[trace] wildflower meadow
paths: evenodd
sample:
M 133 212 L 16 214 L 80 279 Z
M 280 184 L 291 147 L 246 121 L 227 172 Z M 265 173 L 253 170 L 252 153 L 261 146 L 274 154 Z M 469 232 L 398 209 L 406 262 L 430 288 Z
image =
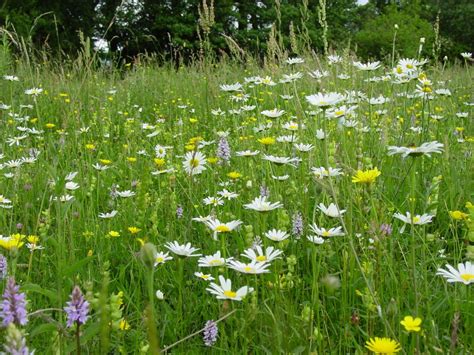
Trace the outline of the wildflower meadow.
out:
M 146 60 L 119 69 L 81 66 L 79 61 L 58 65 L 47 61 L 29 62 L 23 59 L 2 63 L 0 86 L 0 336 L 1 350 L 13 354 L 157 354 L 161 353 L 270 354 L 366 354 L 370 353 L 441 354 L 467 354 L 474 351 L 474 202 L 472 54 L 464 52 L 457 64 L 445 64 L 418 58 L 399 58 L 391 62 L 365 61 L 343 52 L 324 56 L 291 56 L 264 66 L 224 60 L 203 65 L 156 65 Z

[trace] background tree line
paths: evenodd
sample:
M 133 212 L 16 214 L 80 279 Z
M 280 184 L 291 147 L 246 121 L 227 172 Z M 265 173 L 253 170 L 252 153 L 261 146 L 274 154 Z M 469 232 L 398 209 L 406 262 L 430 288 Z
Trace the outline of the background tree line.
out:
M 275 48 L 286 48 L 295 53 L 311 50 L 321 53 L 329 48 L 338 50 L 349 49 L 362 57 L 382 57 L 391 53 L 393 38 L 396 30 L 396 47 L 399 54 L 405 56 L 416 56 L 420 37 L 426 38 L 424 55 L 441 58 L 446 55 L 451 58 L 464 51 L 471 51 L 474 37 L 474 2 L 470 0 L 371 0 L 366 5 L 358 5 L 355 0 L 145 0 L 3 0 L 0 10 L 0 26 L 15 32 L 37 48 L 74 55 L 84 44 L 80 38 L 104 38 L 108 43 L 110 53 L 118 53 L 123 57 L 133 57 L 140 53 L 156 53 L 166 58 L 177 56 L 184 58 L 198 54 L 204 43 L 217 55 L 238 49 L 261 57 Z

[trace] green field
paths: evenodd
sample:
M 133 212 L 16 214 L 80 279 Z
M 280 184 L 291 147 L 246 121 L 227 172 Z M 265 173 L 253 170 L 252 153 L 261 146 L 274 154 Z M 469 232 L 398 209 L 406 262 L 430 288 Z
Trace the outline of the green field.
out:
M 16 327 L 0 328 L 0 342 L 7 343 L 24 336 L 28 348 L 38 354 L 81 353 L 93 354 L 172 353 L 242 353 L 363 354 L 377 349 L 426 354 L 471 354 L 474 340 L 474 266 L 468 262 L 474 258 L 473 71 L 468 62 L 453 66 L 409 60 L 394 68 L 384 63 L 374 70 L 362 70 L 353 64 L 356 58 L 341 55 L 340 60 L 308 56 L 303 63 L 241 64 L 229 62 L 181 67 L 136 63 L 119 71 L 73 63 L 57 66 L 49 62 L 28 63 L 23 60 L 2 63 L 0 75 L 14 75 L 0 80 L 0 240 L 0 289 L 7 303 L 0 311 L 4 323 L 9 300 L 4 291 L 13 277 L 27 301 L 27 322 L 11 322 Z M 68 314 L 64 309 L 76 284 L 89 304 L 86 322 L 75 320 L 67 327 Z M 207 347 L 200 332 L 207 321 L 220 319 L 217 340 Z M 181 256 L 166 247 L 172 242 L 192 245 L 201 256 Z M 457 269 L 460 263 L 467 268 L 447 279 L 436 273 L 448 263 Z M 220 276 L 232 280 L 232 288 L 220 288 Z M 406 316 L 420 317 L 423 322 L 402 323 Z

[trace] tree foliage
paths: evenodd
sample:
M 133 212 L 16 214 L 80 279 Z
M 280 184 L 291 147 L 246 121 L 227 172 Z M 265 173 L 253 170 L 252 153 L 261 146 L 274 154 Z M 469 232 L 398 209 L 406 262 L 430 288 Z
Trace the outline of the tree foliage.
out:
M 231 37 L 238 46 L 251 53 L 261 55 L 266 53 L 266 47 L 272 28 L 277 32 L 277 44 L 294 52 L 311 49 L 320 52 L 324 49 L 323 32 L 320 17 L 322 0 L 213 0 L 182 0 L 4 0 L 0 8 L 0 26 L 8 25 L 37 48 L 74 53 L 81 48 L 80 31 L 87 37 L 107 39 L 111 52 L 118 52 L 124 57 L 133 57 L 140 53 L 156 53 L 165 57 L 188 57 L 199 52 L 205 36 L 213 51 L 218 54 L 229 50 L 224 36 Z M 395 24 L 400 25 L 396 45 L 399 55 L 414 56 L 418 49 L 418 37 L 424 37 L 428 40 L 424 48 L 429 49 L 435 37 L 433 27 L 439 17 L 439 40 L 442 46 L 441 53 L 452 56 L 472 49 L 474 27 L 470 24 L 474 19 L 474 3 L 468 0 L 371 0 L 364 6 L 357 5 L 357 0 L 326 0 L 327 39 L 330 48 L 339 49 L 349 47 L 365 57 L 380 56 L 391 52 Z M 199 21 L 205 6 L 212 11 L 212 23 L 209 27 L 209 33 L 204 33 Z

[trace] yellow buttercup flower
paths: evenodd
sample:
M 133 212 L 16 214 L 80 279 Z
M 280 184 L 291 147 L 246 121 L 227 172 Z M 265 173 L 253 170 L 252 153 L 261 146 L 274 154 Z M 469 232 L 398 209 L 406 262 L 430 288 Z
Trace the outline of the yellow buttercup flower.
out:
M 375 181 L 377 177 L 381 175 L 381 171 L 379 171 L 376 167 L 375 169 L 371 169 L 363 171 L 362 170 L 358 170 L 354 176 L 352 178 L 352 182 L 355 183 L 371 184 Z
M 142 229 L 132 226 L 130 227 L 128 227 L 128 231 L 132 234 L 136 234 L 140 232 L 141 230 Z
M 450 217 L 456 220 L 462 220 L 467 219 L 469 215 L 461 211 L 457 210 L 453 211 L 449 211 L 449 215 L 452 216 Z
M 230 178 L 233 179 L 237 179 L 241 177 L 242 175 L 241 173 L 234 171 L 232 172 L 230 172 L 226 175 Z
M 114 230 L 110 231 L 109 230 L 108 237 L 119 237 L 120 235 L 120 233 L 116 231 L 112 231 Z
M 418 332 L 422 329 L 421 328 L 420 326 L 422 322 L 422 319 L 418 317 L 414 318 L 411 316 L 405 316 L 403 320 L 400 322 L 405 328 L 405 330 L 409 331 Z

